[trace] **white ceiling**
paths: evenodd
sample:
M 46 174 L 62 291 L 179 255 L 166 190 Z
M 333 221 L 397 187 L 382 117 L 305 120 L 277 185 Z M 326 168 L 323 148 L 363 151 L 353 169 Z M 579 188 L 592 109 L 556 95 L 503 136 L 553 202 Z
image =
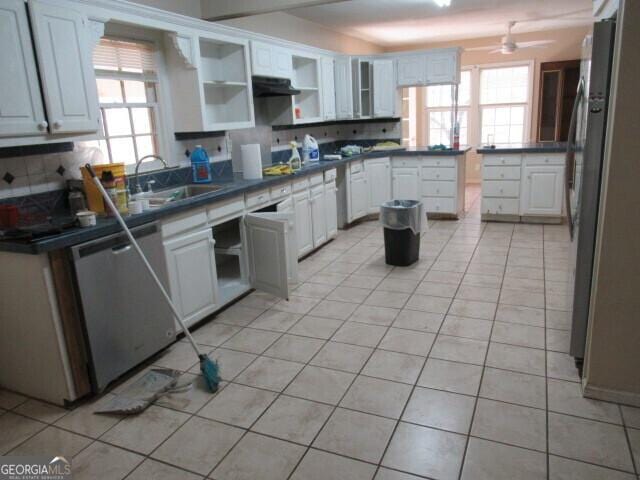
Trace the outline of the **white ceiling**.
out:
M 507 21 L 514 20 L 518 22 L 513 30 L 513 34 L 579 26 L 591 23 L 590 16 L 593 0 L 451 0 L 450 7 L 439 8 L 432 0 L 347 0 L 342 2 L 291 9 L 287 13 L 321 24 L 338 32 L 354 36 L 387 47 L 423 43 L 448 41 L 501 35 L 505 33 Z

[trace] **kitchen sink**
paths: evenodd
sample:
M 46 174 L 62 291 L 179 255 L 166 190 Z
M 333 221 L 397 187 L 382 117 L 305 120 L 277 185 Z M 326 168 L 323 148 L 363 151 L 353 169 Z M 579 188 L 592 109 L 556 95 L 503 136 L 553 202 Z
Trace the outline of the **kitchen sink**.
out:
M 179 200 L 196 197 L 202 195 L 221 190 L 226 187 L 222 185 L 211 185 L 189 184 L 183 186 L 164 189 L 162 190 L 138 194 L 134 197 L 137 198 L 148 199 L 150 208 L 156 208 L 168 203 Z

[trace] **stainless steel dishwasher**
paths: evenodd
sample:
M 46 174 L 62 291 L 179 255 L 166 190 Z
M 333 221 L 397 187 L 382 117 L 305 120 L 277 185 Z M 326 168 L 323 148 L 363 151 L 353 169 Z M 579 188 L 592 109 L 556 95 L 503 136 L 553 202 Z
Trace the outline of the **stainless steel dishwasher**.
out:
M 124 234 L 119 233 L 81 244 L 71 248 L 84 317 L 84 324 L 90 359 L 90 372 L 93 391 L 99 392 L 121 375 L 173 342 L 175 337 L 174 319 L 170 310 L 143 264 Z M 166 266 L 160 229 L 155 222 L 132 229 L 133 234 L 163 284 L 168 286 Z

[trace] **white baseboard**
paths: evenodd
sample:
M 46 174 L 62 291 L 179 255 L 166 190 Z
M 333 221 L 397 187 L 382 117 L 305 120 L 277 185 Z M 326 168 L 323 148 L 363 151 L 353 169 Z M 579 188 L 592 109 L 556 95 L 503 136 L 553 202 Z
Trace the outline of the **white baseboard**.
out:
M 589 398 L 606 401 L 619 403 L 636 407 L 640 407 L 640 393 L 613 390 L 585 384 L 583 379 L 583 392 L 584 396 Z

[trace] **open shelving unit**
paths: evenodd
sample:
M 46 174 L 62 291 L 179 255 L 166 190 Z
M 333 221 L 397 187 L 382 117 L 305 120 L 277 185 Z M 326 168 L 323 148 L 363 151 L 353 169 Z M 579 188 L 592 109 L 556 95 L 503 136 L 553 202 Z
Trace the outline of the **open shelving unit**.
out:
M 238 41 L 224 37 L 205 36 L 189 37 L 181 36 L 178 41 L 173 40 L 173 48 L 168 53 L 168 72 L 170 76 L 174 108 L 176 131 L 211 131 L 250 127 L 254 125 L 253 101 L 248 56 L 248 42 Z M 194 111 L 199 111 L 200 115 L 194 115 Z
M 293 87 L 301 91 L 301 93 L 293 97 L 293 119 L 294 123 L 314 122 L 321 120 L 321 101 L 319 88 L 320 76 L 319 59 L 295 55 L 292 57 L 293 71 Z M 299 119 L 296 115 L 296 109 L 299 109 L 300 113 Z

